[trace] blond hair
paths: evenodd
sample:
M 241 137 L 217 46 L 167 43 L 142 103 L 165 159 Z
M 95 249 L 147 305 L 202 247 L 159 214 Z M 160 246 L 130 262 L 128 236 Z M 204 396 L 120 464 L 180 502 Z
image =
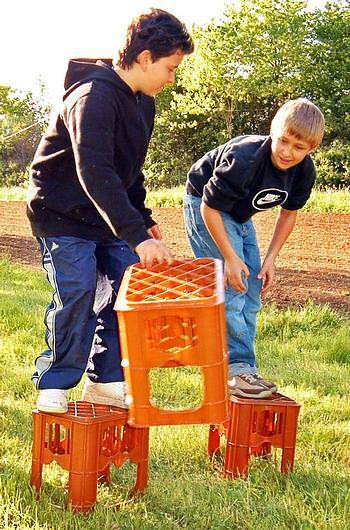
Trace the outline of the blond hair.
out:
M 325 120 L 321 110 L 314 104 L 306 98 L 298 98 L 298 99 L 287 101 L 277 112 L 272 121 L 270 131 L 271 135 L 281 134 L 285 133 L 290 134 L 301 140 L 308 142 L 314 148 L 321 144 L 324 133 Z

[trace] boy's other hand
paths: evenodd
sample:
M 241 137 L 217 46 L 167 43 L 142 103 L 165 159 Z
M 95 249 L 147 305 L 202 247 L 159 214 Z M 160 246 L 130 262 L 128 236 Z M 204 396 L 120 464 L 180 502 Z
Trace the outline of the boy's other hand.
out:
M 246 292 L 246 285 L 244 284 L 243 275 L 244 275 L 246 279 L 249 277 L 249 270 L 245 263 L 237 256 L 236 257 L 225 261 L 224 268 L 224 282 L 226 287 L 228 284 L 236 291 L 242 293 Z
M 148 239 L 139 244 L 135 249 L 135 251 L 139 256 L 141 265 L 147 268 L 151 268 L 153 264 L 159 263 L 166 262 L 171 265 L 174 259 L 172 254 L 162 242 L 155 239 Z
M 158 225 L 154 225 L 146 231 L 148 232 L 148 233 L 153 239 L 160 240 L 162 239 L 162 235 Z
M 275 274 L 275 270 L 276 270 L 274 262 L 266 261 L 265 261 L 257 277 L 259 279 L 263 280 L 263 284 L 261 293 L 263 297 L 269 290 L 270 290 L 274 282 Z

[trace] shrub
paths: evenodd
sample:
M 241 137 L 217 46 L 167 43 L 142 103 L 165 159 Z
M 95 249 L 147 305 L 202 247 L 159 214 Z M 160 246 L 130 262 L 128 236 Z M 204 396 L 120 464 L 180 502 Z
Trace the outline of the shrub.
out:
M 319 149 L 313 156 L 317 170 L 317 187 L 323 189 L 330 188 L 337 189 L 350 187 L 350 145 L 343 143 L 339 140 L 334 140 L 329 146 Z
M 19 169 L 17 163 L 13 161 L 4 161 L 0 159 L 0 185 L 3 187 L 9 187 L 18 186 L 22 187 L 27 185 L 28 180 L 28 170 L 23 171 Z

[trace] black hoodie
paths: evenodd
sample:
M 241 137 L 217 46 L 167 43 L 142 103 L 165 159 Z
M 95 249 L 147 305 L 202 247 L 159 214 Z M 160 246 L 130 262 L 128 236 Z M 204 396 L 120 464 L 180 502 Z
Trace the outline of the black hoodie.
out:
M 151 217 L 151 211 L 144 207 L 145 193 L 142 169 L 153 127 L 155 110 L 154 99 L 141 93 L 134 94 L 130 87 L 114 71 L 110 60 L 95 61 L 84 59 L 70 61 L 65 81 L 65 92 L 62 105 L 40 142 L 31 169 L 27 212 L 34 235 L 38 237 L 55 236 L 72 236 L 99 241 L 109 241 L 117 237 L 123 239 L 133 248 L 149 237 L 146 229 L 155 224 Z

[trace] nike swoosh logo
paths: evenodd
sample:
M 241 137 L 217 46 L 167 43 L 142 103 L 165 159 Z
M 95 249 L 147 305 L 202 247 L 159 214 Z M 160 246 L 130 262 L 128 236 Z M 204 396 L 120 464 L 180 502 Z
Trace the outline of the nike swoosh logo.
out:
M 274 195 L 270 194 L 265 197 L 261 198 L 257 201 L 257 204 L 260 205 L 271 203 L 276 201 L 280 199 L 282 197 L 279 195 Z

